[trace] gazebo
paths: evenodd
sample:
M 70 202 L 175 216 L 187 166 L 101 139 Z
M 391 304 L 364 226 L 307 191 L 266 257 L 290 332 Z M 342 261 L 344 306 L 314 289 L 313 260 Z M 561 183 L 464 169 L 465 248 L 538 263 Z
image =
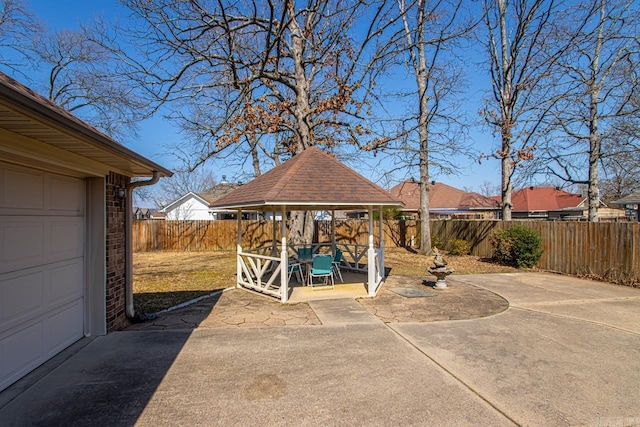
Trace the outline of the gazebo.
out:
M 382 208 L 387 207 L 401 207 L 402 203 L 393 198 L 389 193 L 340 162 L 330 155 L 315 147 L 310 147 L 264 174 L 232 191 L 212 204 L 213 209 L 234 209 L 238 211 L 237 257 L 237 286 L 254 290 L 279 298 L 285 304 L 288 300 L 289 291 L 288 274 L 288 260 L 297 249 L 287 244 L 286 212 L 291 211 L 309 211 L 320 210 L 332 212 L 331 229 L 332 240 L 330 244 L 312 244 L 313 251 L 317 252 L 329 246 L 333 254 L 339 245 L 346 255 L 345 260 L 346 268 L 367 274 L 367 296 L 375 296 L 384 275 L 384 236 L 382 224 Z M 243 209 L 273 212 L 273 240 L 271 246 L 243 249 L 242 244 L 242 233 L 241 214 Z M 335 210 L 361 210 L 368 209 L 369 229 L 368 245 L 336 242 L 335 231 Z M 376 249 L 374 242 L 374 210 L 379 210 L 380 226 L 379 244 Z M 277 242 L 275 214 L 279 210 L 282 214 L 280 243 Z

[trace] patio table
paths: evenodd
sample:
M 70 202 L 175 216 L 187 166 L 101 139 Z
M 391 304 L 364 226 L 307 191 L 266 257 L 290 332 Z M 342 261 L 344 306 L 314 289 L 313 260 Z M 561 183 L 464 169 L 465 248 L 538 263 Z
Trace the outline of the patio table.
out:
M 299 257 L 297 258 L 297 262 L 301 264 L 303 268 L 302 267 L 303 285 L 305 286 L 309 286 L 309 281 L 310 269 L 312 268 L 313 262 L 313 257 L 315 257 L 315 255 L 314 255 L 310 257 Z

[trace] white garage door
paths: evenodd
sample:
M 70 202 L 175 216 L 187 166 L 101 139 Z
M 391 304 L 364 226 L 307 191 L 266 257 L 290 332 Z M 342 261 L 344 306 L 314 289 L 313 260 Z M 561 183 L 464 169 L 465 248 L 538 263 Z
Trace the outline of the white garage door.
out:
M 84 235 L 85 193 L 83 180 L 0 162 L 0 390 L 5 388 L 83 336 L 84 310 Z

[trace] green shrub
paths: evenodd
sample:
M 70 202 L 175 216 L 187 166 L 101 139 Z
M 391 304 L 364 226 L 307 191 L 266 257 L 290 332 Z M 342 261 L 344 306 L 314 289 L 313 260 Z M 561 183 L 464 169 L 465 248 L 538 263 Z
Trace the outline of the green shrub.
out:
M 401 219 L 402 215 L 402 211 L 399 210 L 401 209 L 395 208 L 383 208 L 383 212 L 382 212 L 384 221 L 385 220 L 397 220 Z M 374 221 L 378 221 L 380 217 L 380 214 L 378 210 L 374 210 L 373 215 L 373 217 Z
M 471 249 L 470 245 L 466 240 L 460 239 L 451 239 L 449 242 L 449 254 L 454 255 L 468 255 Z
M 538 233 L 522 226 L 516 225 L 505 230 L 497 232 L 491 239 L 494 250 L 494 259 L 499 262 L 521 268 L 530 268 L 536 265 L 542 254 L 541 243 L 541 239 Z
M 437 236 L 433 235 L 431 237 L 431 246 L 432 248 L 435 247 L 439 249 L 444 249 L 442 240 Z

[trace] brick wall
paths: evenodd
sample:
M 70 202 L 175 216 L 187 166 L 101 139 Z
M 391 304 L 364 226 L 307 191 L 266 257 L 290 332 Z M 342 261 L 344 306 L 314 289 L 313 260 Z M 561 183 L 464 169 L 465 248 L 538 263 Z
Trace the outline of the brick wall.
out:
M 106 230 L 106 317 L 108 332 L 119 330 L 127 327 L 130 323 L 126 316 L 125 309 L 126 305 L 125 298 L 125 283 L 126 279 L 125 264 L 126 255 L 125 250 L 125 200 L 117 197 L 117 189 L 125 186 L 130 182 L 130 178 L 110 171 L 106 181 L 106 215 L 107 219 Z

